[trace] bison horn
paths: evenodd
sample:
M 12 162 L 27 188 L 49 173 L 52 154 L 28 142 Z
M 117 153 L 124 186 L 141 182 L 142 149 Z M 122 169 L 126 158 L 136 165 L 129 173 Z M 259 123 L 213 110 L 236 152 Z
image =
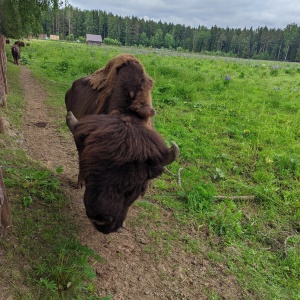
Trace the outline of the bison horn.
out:
M 166 158 L 164 162 L 163 160 L 162 166 L 165 166 L 170 164 L 175 161 L 178 157 L 180 152 L 178 145 L 174 142 L 172 142 L 172 146 L 170 147 Z
M 72 133 L 74 133 L 74 131 L 75 125 L 76 125 L 78 121 L 75 117 L 71 111 L 68 111 L 66 118 L 66 121 L 67 125 Z

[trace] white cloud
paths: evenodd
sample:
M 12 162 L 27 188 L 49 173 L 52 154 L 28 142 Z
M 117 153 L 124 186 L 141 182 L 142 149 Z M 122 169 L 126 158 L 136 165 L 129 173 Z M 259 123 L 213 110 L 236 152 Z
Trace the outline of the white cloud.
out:
M 118 15 L 125 16 L 134 16 L 145 19 L 147 18 L 155 21 L 159 21 L 176 24 L 183 24 L 187 26 L 197 27 L 202 25 L 209 28 L 214 25 L 224 28 L 237 28 L 252 27 L 254 28 L 266 26 L 272 28 L 283 28 L 292 23 L 300 24 L 300 0 L 294 0 L 286 1 L 280 0 L 276 0 L 272 1 L 268 0 L 263 1 L 253 0 L 205 0 L 201 1 L 193 0 L 173 0 L 172 2 L 164 0 L 126 0 L 128 1 L 108 0 L 101 1 L 95 0 L 87 0 L 83 1 L 77 0 L 69 0 L 70 4 L 81 9 L 97 9 Z

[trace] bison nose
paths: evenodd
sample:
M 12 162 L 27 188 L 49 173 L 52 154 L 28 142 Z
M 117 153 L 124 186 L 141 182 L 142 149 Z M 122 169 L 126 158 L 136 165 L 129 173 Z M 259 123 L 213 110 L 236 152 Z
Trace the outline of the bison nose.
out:
M 113 221 L 113 217 L 111 216 L 102 216 L 96 215 L 98 216 L 90 217 L 88 214 L 88 218 L 89 218 L 91 222 L 96 223 L 98 225 L 105 225 L 109 224 Z

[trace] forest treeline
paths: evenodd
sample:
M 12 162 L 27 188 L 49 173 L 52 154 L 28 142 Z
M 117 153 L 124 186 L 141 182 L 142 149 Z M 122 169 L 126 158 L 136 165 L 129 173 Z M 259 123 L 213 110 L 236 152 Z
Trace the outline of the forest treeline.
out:
M 196 28 L 179 24 L 156 22 L 152 20 L 146 20 L 131 16 L 123 17 L 100 10 L 82 10 L 69 4 L 66 0 L 60 4 L 56 0 L 48 1 L 39 1 L 45 6 L 31 6 L 34 12 L 24 20 L 24 14 L 16 12 L 23 1 L 23 6 L 37 1 L 31 0 L 24 1 L 10 0 L 1 0 L 0 5 L 0 19 L 4 17 L 4 22 L 0 22 L 0 31 L 8 36 L 17 37 L 40 33 L 60 35 L 60 39 L 84 41 L 86 33 L 102 35 L 103 41 L 130 46 L 141 46 L 174 49 L 184 51 L 211 53 L 228 56 L 257 59 L 289 61 L 300 61 L 300 27 L 295 23 L 288 24 L 284 29 L 280 29 L 264 27 L 252 28 L 221 28 L 216 25 L 210 28 L 200 25 Z M 10 11 L 14 11 L 14 15 L 9 18 Z M 27 25 L 23 27 L 24 21 Z M 37 13 L 40 7 L 40 14 Z M 17 32 L 15 27 L 19 28 Z

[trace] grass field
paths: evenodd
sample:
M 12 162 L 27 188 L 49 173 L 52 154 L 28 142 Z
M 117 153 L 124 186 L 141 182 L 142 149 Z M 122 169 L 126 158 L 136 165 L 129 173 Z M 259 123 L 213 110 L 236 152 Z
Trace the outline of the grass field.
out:
M 154 120 L 156 128 L 169 143 L 176 140 L 181 150 L 180 159 L 169 167 L 170 172 L 180 175 L 172 177 L 164 176 L 154 181 L 152 188 L 158 203 L 174 212 L 178 221 L 185 227 L 194 226 L 201 233 L 208 232 L 211 239 L 209 256 L 210 262 L 224 262 L 236 277 L 246 296 L 252 294 L 254 299 L 300 299 L 300 95 L 300 65 L 295 63 L 284 63 L 222 58 L 152 49 L 116 47 L 88 47 L 78 44 L 44 41 L 32 41 L 30 47 L 21 49 L 21 63 L 31 69 L 34 75 L 49 92 L 48 104 L 57 115 L 57 124 L 62 135 L 67 129 L 64 123 L 65 112 L 64 95 L 75 79 L 87 75 L 104 66 L 111 58 L 120 53 L 133 53 L 140 59 L 149 75 L 154 79 L 153 104 L 157 112 Z M 27 181 L 23 182 L 21 178 L 28 176 L 33 178 L 31 183 L 40 194 L 33 196 L 46 202 L 51 200 L 41 196 L 41 187 L 48 170 L 40 170 L 40 166 L 30 166 L 22 152 L 1 146 L 0 163 L 10 167 L 5 169 L 6 181 L 9 190 L 18 188 L 20 199 L 19 210 L 24 210 L 31 205 L 32 199 L 26 199 Z M 74 272 L 76 287 L 82 287 L 82 283 L 93 276 L 88 265 L 88 256 L 96 256 L 76 240 L 76 228 L 66 228 L 62 226 L 61 236 L 74 236 L 71 240 L 64 241 L 65 248 L 55 243 L 60 258 L 63 253 L 84 272 Z M 10 107 L 6 114 L 15 127 L 21 128 L 24 105 L 17 81 L 18 67 L 8 64 L 8 74 L 11 84 L 8 102 Z M 46 273 L 42 268 L 52 264 L 58 268 L 61 262 L 53 262 L 55 256 L 37 264 L 41 268 L 30 273 L 28 281 L 42 293 L 46 290 L 59 290 L 57 282 L 44 278 L 44 283 L 33 278 Z M 54 174 L 46 183 L 47 194 L 60 194 L 59 184 Z M 81 299 L 92 299 L 92 287 L 84 286 Z M 190 241 L 189 250 L 198 253 L 197 241 Z M 53 209 L 57 212 L 65 211 L 63 204 L 59 202 Z M 67 264 L 63 280 L 71 281 Z M 11 255 L 22 254 L 25 248 L 12 250 Z M 26 238 L 30 233 L 25 229 L 19 234 Z M 0 247 L 7 249 L 10 245 L 1 242 Z M 11 56 L 7 47 L 8 60 L 12 61 Z M 69 218 L 67 214 L 58 214 L 63 218 Z M 29 220 L 23 221 L 30 228 Z M 51 227 L 52 219 L 46 224 Z M 9 138 L 5 143 L 11 145 Z

